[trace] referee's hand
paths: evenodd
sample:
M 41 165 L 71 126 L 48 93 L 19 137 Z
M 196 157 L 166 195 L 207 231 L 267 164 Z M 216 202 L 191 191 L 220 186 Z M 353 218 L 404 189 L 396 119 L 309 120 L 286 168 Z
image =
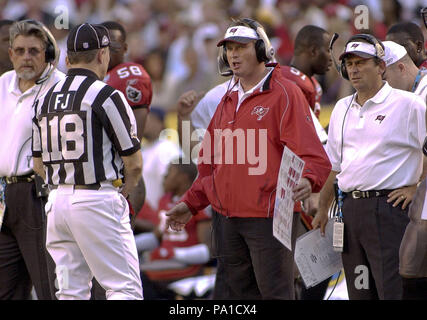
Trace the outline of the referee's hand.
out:
M 181 202 L 173 208 L 166 213 L 166 229 L 170 227 L 172 230 L 177 231 L 181 231 L 192 217 L 191 211 L 189 209 L 187 205 L 183 202 Z

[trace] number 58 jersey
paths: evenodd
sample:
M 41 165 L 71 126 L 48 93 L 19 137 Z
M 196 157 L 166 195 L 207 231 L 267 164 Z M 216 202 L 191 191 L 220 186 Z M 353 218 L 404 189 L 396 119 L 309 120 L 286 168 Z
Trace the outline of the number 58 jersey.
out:
M 123 93 L 132 109 L 143 108 L 149 108 L 152 98 L 152 86 L 150 77 L 144 68 L 138 64 L 130 62 L 120 64 L 108 71 L 108 73 L 104 80 L 107 84 Z
M 99 80 L 94 72 L 84 69 L 70 69 L 65 79 L 52 86 L 48 92 L 36 102 L 33 123 L 33 137 L 32 152 L 34 157 L 41 157 L 46 170 L 47 183 L 52 185 L 65 184 L 83 185 L 115 180 L 122 177 L 123 162 L 120 156 L 128 156 L 140 151 L 140 142 L 136 134 L 136 122 L 132 110 L 121 92 Z

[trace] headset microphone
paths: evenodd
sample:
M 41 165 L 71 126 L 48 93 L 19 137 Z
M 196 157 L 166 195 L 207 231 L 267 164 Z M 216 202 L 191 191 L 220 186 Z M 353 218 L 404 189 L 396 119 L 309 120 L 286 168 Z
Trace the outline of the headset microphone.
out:
M 45 75 L 41 77 L 37 80 L 35 82 L 36 86 L 37 85 L 44 83 L 47 79 L 48 80 L 50 76 L 53 72 L 55 68 L 52 64 L 52 63 L 49 62 L 49 68 Z
M 333 45 L 338 38 L 339 38 L 339 34 L 338 33 L 334 33 L 331 39 L 329 46 L 329 51 L 334 64 L 337 71 L 341 76 L 341 68 L 339 64 L 337 62 L 333 54 Z
M 218 70 L 221 76 L 225 76 L 225 77 L 233 75 L 233 73 L 228 64 L 225 62 L 224 57 L 225 53 L 224 52 L 224 47 L 222 46 L 220 47 L 219 48 L 219 53 L 217 58 L 217 62 Z

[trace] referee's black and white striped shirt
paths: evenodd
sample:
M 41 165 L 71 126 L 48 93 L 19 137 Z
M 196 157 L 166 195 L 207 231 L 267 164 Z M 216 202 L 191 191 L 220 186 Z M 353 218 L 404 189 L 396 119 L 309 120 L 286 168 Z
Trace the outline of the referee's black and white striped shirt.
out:
M 52 87 L 37 103 L 33 123 L 33 157 L 41 157 L 46 169 L 47 183 L 53 185 L 64 184 L 83 185 L 115 180 L 123 177 L 122 173 L 123 163 L 120 156 L 128 156 L 140 150 L 140 142 L 137 137 L 135 117 L 123 94 L 99 80 L 95 73 L 86 69 L 70 69 L 66 78 Z

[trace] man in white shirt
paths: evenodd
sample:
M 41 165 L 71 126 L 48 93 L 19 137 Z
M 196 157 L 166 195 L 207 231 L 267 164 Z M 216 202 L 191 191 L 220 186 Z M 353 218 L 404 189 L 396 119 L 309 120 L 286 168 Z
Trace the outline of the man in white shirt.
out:
M 427 94 L 427 77 L 425 77 L 427 70 L 418 68 L 407 53 L 406 49 L 404 47 L 393 41 L 384 41 L 383 43 L 385 47 L 385 57 L 386 67 L 385 80 L 394 88 L 412 92 L 422 97 L 426 102 Z
M 402 282 L 399 273 L 399 247 L 409 219 L 407 215 L 409 201 L 421 176 L 422 170 L 422 143 L 426 134 L 425 113 L 426 107 L 421 98 L 412 93 L 392 88 L 382 78 L 386 68 L 384 60 L 384 46 L 371 35 L 360 34 L 350 38 L 341 57 L 341 72 L 344 78 L 349 80 L 356 90 L 354 94 L 338 101 L 331 115 L 326 151 L 332 164 L 332 171 L 321 192 L 319 210 L 312 224 L 323 232 L 328 219 L 328 207 L 334 196 L 334 182 L 337 178 L 339 188 L 345 195 L 342 208 L 344 227 L 344 241 L 342 257 L 350 299 L 402 299 Z M 360 270 L 365 273 L 361 277 Z
M 14 23 L 10 29 L 10 43 L 9 54 L 14 70 L 4 73 L 0 78 L 0 99 L 2 103 L 0 107 L 1 142 L 0 147 L 0 175 L 4 189 L 1 192 L 4 197 L 6 209 L 0 219 L 3 223 L 1 227 L 0 238 L 0 299 L 29 299 L 31 286 L 34 285 L 38 299 L 53 299 L 53 262 L 47 253 L 45 243 L 45 227 L 42 208 L 42 200 L 36 186 L 33 170 L 31 143 L 32 139 L 32 119 L 34 110 L 33 105 L 35 101 L 48 91 L 51 86 L 66 76 L 55 68 L 59 54 L 54 38 L 42 24 L 33 20 L 25 20 Z

